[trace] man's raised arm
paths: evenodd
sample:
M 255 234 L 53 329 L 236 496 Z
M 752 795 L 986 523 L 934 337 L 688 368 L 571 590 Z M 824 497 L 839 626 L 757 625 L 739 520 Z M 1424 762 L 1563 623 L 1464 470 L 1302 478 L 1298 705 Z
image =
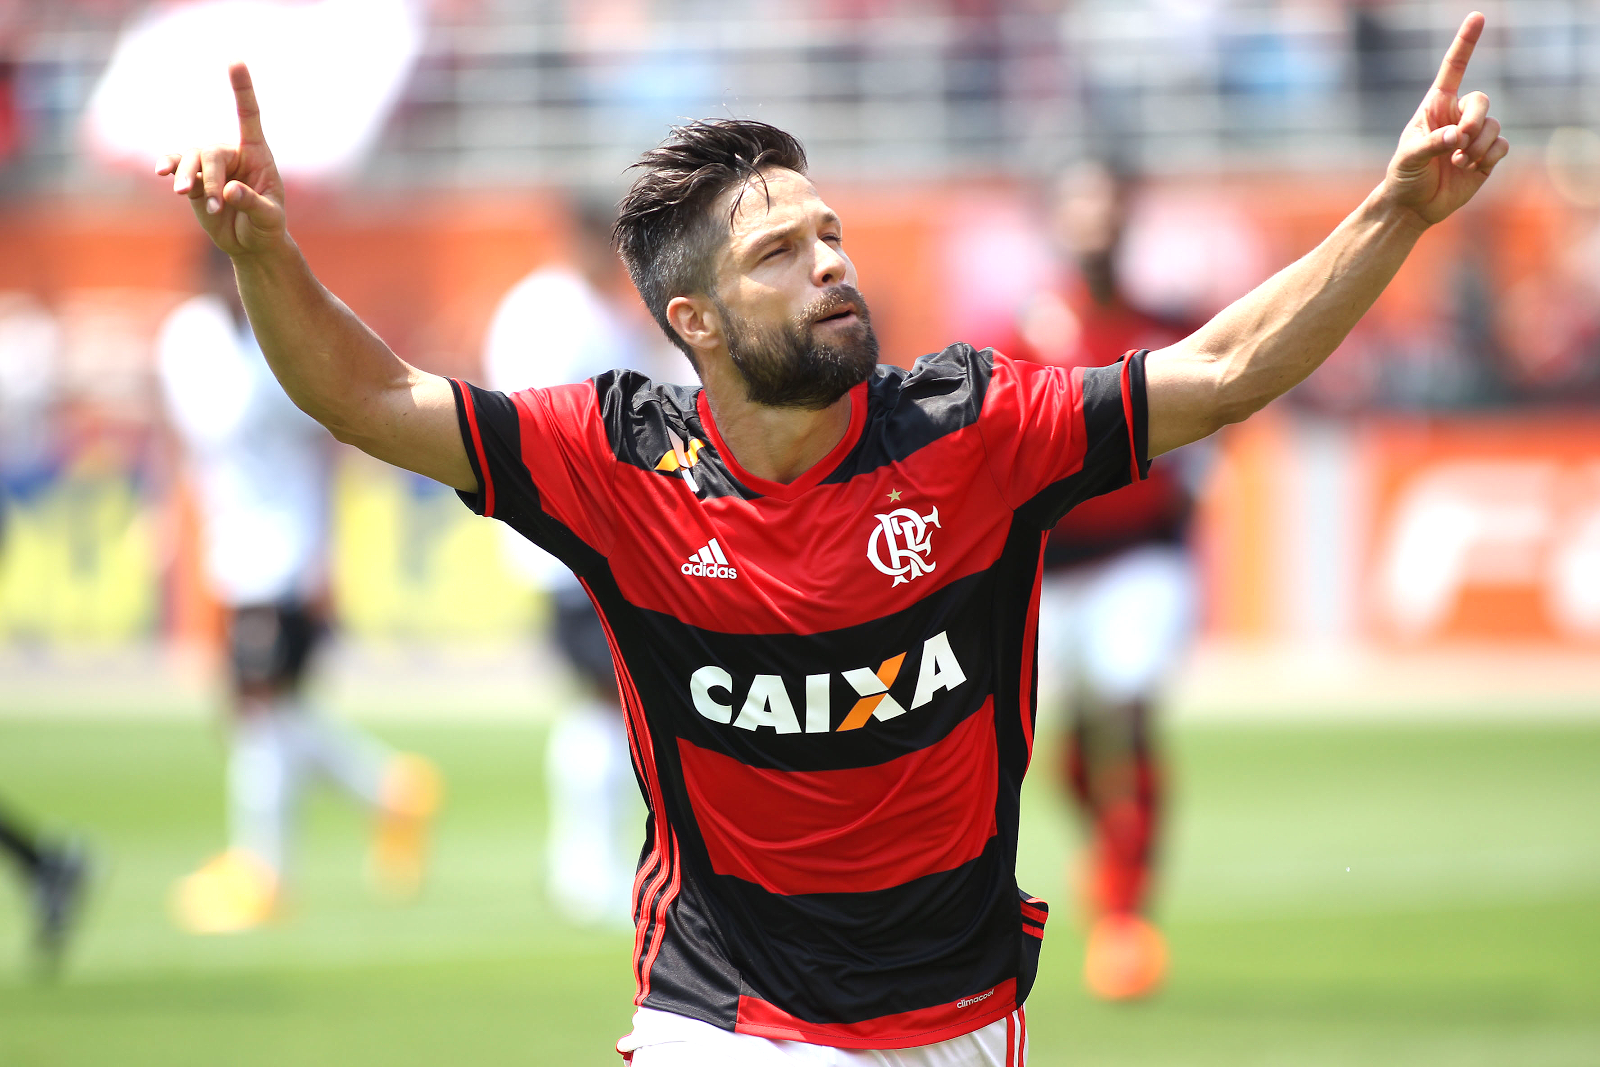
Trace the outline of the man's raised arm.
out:
M 467 492 L 479 488 L 460 436 L 450 382 L 407 365 L 317 280 L 287 232 L 282 182 L 264 136 L 249 71 L 242 62 L 229 68 L 240 123 L 240 143 L 192 150 L 160 160 L 156 173 L 174 176 L 174 192 L 187 196 L 200 224 L 214 243 L 232 259 L 244 306 L 269 365 L 291 399 L 339 438 L 381 459 Z
M 1303 380 L 1332 353 L 1391 280 L 1422 233 L 1470 200 L 1509 148 L 1482 92 L 1457 97 L 1466 66 L 1485 23 L 1476 11 L 1465 19 L 1443 62 L 1438 77 L 1404 132 L 1381 185 L 1317 248 L 1227 308 L 1189 338 L 1149 356 L 1147 364 L 1149 455 L 1154 456 L 1208 435 L 1225 424 L 1240 421 Z

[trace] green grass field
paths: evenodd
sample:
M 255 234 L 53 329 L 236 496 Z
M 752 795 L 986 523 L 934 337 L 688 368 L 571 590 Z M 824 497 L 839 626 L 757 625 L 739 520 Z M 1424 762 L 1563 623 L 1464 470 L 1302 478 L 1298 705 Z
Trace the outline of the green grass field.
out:
M 1056 903 L 1041 978 L 1029 1005 L 1035 1065 L 1563 1065 L 1600 1065 L 1600 725 L 1190 726 L 1174 734 L 1176 811 L 1161 910 L 1176 961 L 1169 989 L 1154 1003 L 1113 1008 L 1088 1002 L 1076 983 L 1081 940 L 1063 870 L 1072 828 L 1046 773 L 1031 783 L 1023 832 L 1022 884 Z M 537 893 L 541 812 L 539 728 L 480 724 L 380 727 L 393 742 L 431 754 L 447 773 L 452 794 L 438 834 L 436 874 L 422 902 L 402 908 L 370 900 L 360 879 L 361 818 L 327 797 L 310 803 L 293 914 L 279 927 L 246 936 L 198 940 L 173 931 L 163 909 L 169 882 L 217 847 L 221 833 L 221 754 L 212 727 L 178 722 L 55 722 L 0 718 L 0 797 L 88 835 L 101 861 L 96 891 L 64 981 L 45 987 L 27 981 L 23 901 L 11 881 L 0 882 L 0 1063 L 6 1067 L 296 1065 L 307 1067 L 618 1063 L 610 1045 L 626 1027 L 631 989 L 626 936 L 585 934 L 556 923 Z

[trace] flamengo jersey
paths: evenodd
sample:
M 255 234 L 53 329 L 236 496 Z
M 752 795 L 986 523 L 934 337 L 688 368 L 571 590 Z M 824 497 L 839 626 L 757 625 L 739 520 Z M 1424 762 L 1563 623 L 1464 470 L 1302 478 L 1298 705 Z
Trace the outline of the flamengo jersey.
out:
M 1019 789 L 1031 754 L 1041 549 L 1046 532 L 1073 504 L 1141 477 L 1146 468 L 1144 352 L 1106 368 L 1066 371 L 955 345 L 904 370 L 884 367 L 850 392 L 850 428 L 835 450 L 791 484 L 772 483 L 743 472 L 721 440 L 702 390 L 655 384 L 632 372 L 612 372 L 578 385 L 503 394 L 454 383 L 462 433 L 482 490 L 461 496 L 478 513 L 500 518 L 569 564 L 587 587 L 610 637 L 635 766 L 650 814 L 635 889 L 637 1003 L 751 1034 L 851 1048 L 913 1047 L 962 1035 L 1015 1011 L 1033 984 L 1047 907 L 1015 887 Z

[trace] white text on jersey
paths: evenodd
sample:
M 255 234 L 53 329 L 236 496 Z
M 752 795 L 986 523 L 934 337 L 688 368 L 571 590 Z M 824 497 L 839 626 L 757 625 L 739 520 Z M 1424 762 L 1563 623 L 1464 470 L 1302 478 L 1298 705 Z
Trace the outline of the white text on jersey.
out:
M 795 688 L 779 674 L 758 674 L 753 677 L 736 717 L 734 705 L 734 679 L 727 670 L 714 664 L 698 668 L 690 678 L 691 697 L 698 712 L 709 720 L 753 731 L 766 726 L 781 734 L 802 732 L 796 712 L 797 703 L 804 708 L 804 733 L 830 732 L 831 726 L 830 692 L 833 674 L 807 674 Z M 876 670 L 863 667 L 837 672 L 859 697 L 836 729 L 840 732 L 862 727 L 870 719 L 886 721 L 930 703 L 938 690 L 953 690 L 967 680 L 963 670 L 951 648 L 946 631 L 942 631 L 925 641 L 919 662 L 916 687 L 908 710 L 889 694 L 907 654 L 903 653 L 884 661 Z M 801 702 L 794 700 L 795 693 L 804 693 Z M 726 694 L 727 703 L 718 697 L 719 692 Z
M 689 557 L 687 562 L 681 565 L 680 572 L 686 576 L 726 579 L 737 579 L 737 571 L 728 561 L 716 538 L 712 538 L 708 544 Z

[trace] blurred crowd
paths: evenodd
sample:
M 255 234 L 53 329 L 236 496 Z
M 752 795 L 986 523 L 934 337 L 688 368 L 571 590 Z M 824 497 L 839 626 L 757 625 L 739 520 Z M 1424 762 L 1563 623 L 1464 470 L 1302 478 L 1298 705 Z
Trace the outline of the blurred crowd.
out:
M 1117 150 L 1146 169 L 1175 170 L 1348 165 L 1352 153 L 1384 158 L 1460 15 L 1459 5 L 1424 0 L 753 0 L 307 0 L 279 5 L 303 25 L 359 20 L 368 47 L 338 59 L 347 68 L 392 51 L 406 81 L 371 169 L 398 172 L 402 181 L 480 182 L 603 174 L 669 117 L 757 109 L 831 151 L 830 168 L 866 175 L 892 170 L 1040 173 L 1089 148 Z M 54 185 L 78 144 L 80 119 L 110 56 L 158 22 L 204 26 L 215 36 L 245 7 L 264 33 L 266 7 L 225 0 L 8 0 L 0 6 L 0 160 L 10 160 L 9 184 Z M 1475 75 L 1499 95 L 1510 127 L 1544 132 L 1585 119 L 1583 96 L 1598 76 L 1585 51 L 1600 15 L 1583 3 L 1505 4 L 1495 8 Z M 295 33 L 302 82 L 316 83 L 318 33 Z
M 54 632 L 41 618 L 78 611 L 90 633 L 205 628 L 179 620 L 186 521 L 178 448 L 157 388 L 155 344 L 160 321 L 192 291 L 199 250 L 180 235 L 184 206 L 159 200 L 147 160 L 172 132 L 156 121 L 194 92 L 232 18 L 280 15 L 366 30 L 360 58 L 315 48 L 309 22 L 283 23 L 300 97 L 280 96 L 271 131 L 296 197 L 312 206 L 314 261 L 399 350 L 432 369 L 479 376 L 493 308 L 522 275 L 574 254 L 568 191 L 613 198 L 625 164 L 679 118 L 730 113 L 766 118 L 800 134 L 834 194 L 879 206 L 918 197 L 858 255 L 890 358 L 904 362 L 953 338 L 1004 344 L 1034 294 L 1061 281 L 1043 206 L 1056 174 L 1095 158 L 1134 178 L 1118 272 L 1136 305 L 1170 320 L 1199 321 L 1302 251 L 1363 193 L 1423 86 L 1459 11 L 1431 0 L 1138 0 L 821 0 L 755 0 L 311 0 L 274 6 L 225 0 L 0 0 L 0 520 L 11 527 L 0 561 L 0 633 Z M 1375 412 L 1443 414 L 1530 407 L 1590 408 L 1600 398 L 1600 140 L 1581 111 L 1600 69 L 1581 60 L 1600 20 L 1591 4 L 1501 5 L 1474 68 L 1505 118 L 1516 154 L 1493 193 L 1436 238 L 1328 365 L 1288 400 L 1305 411 L 1355 420 Z M 395 506 L 429 530 L 451 504 L 407 482 Z M 405 207 L 404 224 L 361 214 L 372 197 Z M 164 587 L 103 577 L 125 572 L 173 574 Z M 138 65 L 153 55 L 171 62 L 166 83 Z M 266 94 L 274 56 L 252 56 Z M 89 582 L 70 597 L 49 574 Z M 321 117 L 331 135 L 290 136 Z M 481 196 L 512 209 L 457 210 Z

